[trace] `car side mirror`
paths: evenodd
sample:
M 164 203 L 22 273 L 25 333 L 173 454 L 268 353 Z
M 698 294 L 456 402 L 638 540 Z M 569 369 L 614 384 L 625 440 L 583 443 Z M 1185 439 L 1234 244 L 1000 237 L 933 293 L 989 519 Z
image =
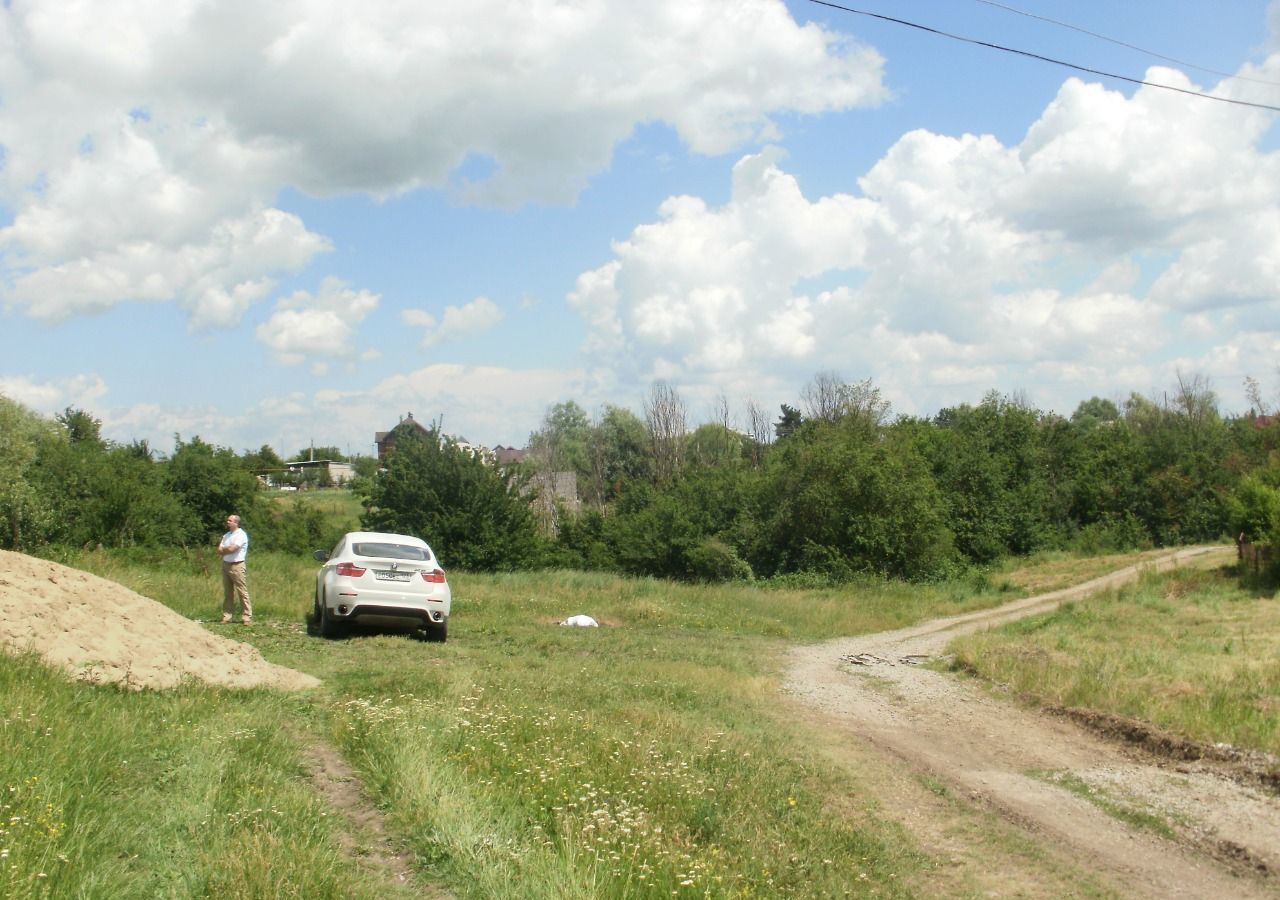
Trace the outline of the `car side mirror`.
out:
M 325 550 L 318 550 L 313 552 L 313 558 L 318 561 L 323 562 L 327 561 L 330 557 L 330 552 Z

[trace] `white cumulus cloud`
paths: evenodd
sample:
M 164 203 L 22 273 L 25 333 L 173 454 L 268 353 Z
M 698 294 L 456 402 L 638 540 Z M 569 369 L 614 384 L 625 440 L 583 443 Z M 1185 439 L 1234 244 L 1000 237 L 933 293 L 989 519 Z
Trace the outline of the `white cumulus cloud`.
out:
M 47 415 L 57 414 L 69 407 L 89 410 L 108 393 L 109 387 L 98 374 L 80 374 L 50 381 L 41 381 L 28 376 L 0 375 L 0 394 Z
M 422 310 L 408 309 L 401 312 L 402 321 L 411 326 L 423 328 L 425 333 L 420 346 L 427 348 L 449 341 L 482 333 L 497 325 L 504 317 L 502 310 L 489 298 L 481 296 L 464 305 L 447 307 L 438 321 L 434 315 Z
M 876 379 L 919 404 L 969 401 L 991 387 L 1040 390 L 1046 404 L 1075 400 L 1086 390 L 1102 393 L 1119 373 L 1160 383 L 1178 366 L 1197 360 L 1225 379 L 1273 368 L 1237 311 L 1250 308 L 1253 329 L 1280 334 L 1280 154 L 1264 142 L 1274 115 L 1146 87 L 1130 96 L 1070 78 L 1018 146 L 1006 146 L 990 135 L 947 136 L 920 129 L 904 135 L 848 192 L 805 198 L 776 150 L 746 156 L 734 167 L 731 197 L 715 208 L 696 196 L 671 196 L 654 219 L 613 245 L 613 259 L 581 275 L 568 300 L 589 327 L 585 349 L 601 367 L 624 357 L 636 379 L 663 377 L 679 382 L 741 383 L 745 372 L 789 373 L 796 384 L 823 368 Z M 1152 70 L 1151 79 L 1193 87 L 1176 71 Z M 1257 70 L 1280 74 L 1280 55 Z
M 286 365 L 295 365 L 309 360 L 316 372 L 323 372 L 334 362 L 351 360 L 361 356 L 356 337 L 357 326 L 378 306 L 381 297 L 366 290 L 354 290 L 340 279 L 329 277 L 324 280 L 318 293 L 299 291 L 277 303 L 275 311 L 269 319 L 257 327 L 256 334 L 259 341 L 271 348 L 277 360 Z
M 363 191 L 381 197 L 422 187 L 446 189 L 463 199 L 504 205 L 571 201 L 593 175 L 608 167 L 615 146 L 643 123 L 666 122 L 695 153 L 717 153 L 780 133 L 778 118 L 872 105 L 885 98 L 880 56 L 813 24 L 799 25 L 779 0 L 528 3 L 482 0 L 464 4 L 353 4 L 339 0 L 286 0 L 266 4 L 244 0 L 128 0 L 104 5 L 68 0 L 14 0 L 0 7 L 0 149 L 0 222 L 0 288 L 6 305 L 47 321 L 100 312 L 126 301 L 178 302 L 196 329 L 235 325 L 251 305 L 266 299 L 279 275 L 300 271 L 331 247 L 328 239 L 273 205 L 285 187 L 322 197 Z

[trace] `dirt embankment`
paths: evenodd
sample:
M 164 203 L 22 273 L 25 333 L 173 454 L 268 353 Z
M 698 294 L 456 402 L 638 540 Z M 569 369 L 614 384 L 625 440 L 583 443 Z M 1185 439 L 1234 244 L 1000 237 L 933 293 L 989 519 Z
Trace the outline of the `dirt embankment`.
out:
M 865 742 L 922 776 L 947 784 L 954 794 L 995 812 L 1068 866 L 1079 866 L 1126 895 L 1171 898 L 1280 896 L 1280 798 L 1258 780 L 1239 777 L 1250 768 L 1246 759 L 1215 760 L 1212 753 L 1182 753 L 1182 759 L 1152 753 L 1149 747 L 1100 734 L 1074 717 L 1031 710 L 995 696 L 979 685 L 918 665 L 941 654 L 953 636 L 1054 608 L 1059 603 L 1136 579 L 1140 567 L 1134 566 L 1067 590 L 1017 601 L 1001 607 L 891 632 L 800 647 L 792 653 L 786 688 L 809 712 L 849 741 Z M 1173 839 L 1127 824 L 1080 796 L 1084 792 L 1175 824 Z M 1231 548 L 1197 548 L 1165 556 L 1154 565 L 1165 567 Z
M 19 651 L 34 651 L 51 664 L 93 683 L 116 683 L 134 689 L 175 687 L 188 678 L 233 688 L 271 687 L 288 690 L 311 688 L 321 684 L 315 677 L 267 662 L 255 647 L 216 635 L 159 603 L 108 580 L 75 569 L 14 552 L 0 550 L 0 643 Z

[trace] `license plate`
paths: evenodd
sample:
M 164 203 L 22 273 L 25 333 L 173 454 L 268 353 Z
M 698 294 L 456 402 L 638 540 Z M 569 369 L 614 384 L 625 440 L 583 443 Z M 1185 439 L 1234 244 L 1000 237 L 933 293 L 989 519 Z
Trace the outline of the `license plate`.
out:
M 387 571 L 375 571 L 375 578 L 379 580 L 401 582 L 408 582 L 411 578 L 411 573 L 406 573 Z

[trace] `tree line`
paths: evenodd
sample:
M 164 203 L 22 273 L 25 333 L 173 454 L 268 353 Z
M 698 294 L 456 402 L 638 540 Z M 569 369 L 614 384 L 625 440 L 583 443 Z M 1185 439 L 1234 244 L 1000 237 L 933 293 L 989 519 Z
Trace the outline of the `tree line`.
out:
M 796 403 L 769 415 L 749 401 L 740 416 L 721 397 L 708 421 L 691 428 L 685 403 L 670 384 L 654 384 L 639 413 L 608 405 L 593 418 L 575 400 L 553 404 L 530 439 L 527 459 L 505 467 L 434 430 L 405 429 L 385 467 L 357 458 L 363 527 L 420 534 L 453 567 L 479 570 L 562 567 L 698 580 L 798 577 L 839 581 L 867 575 L 923 580 L 949 578 L 1008 556 L 1043 550 L 1115 551 L 1246 536 L 1254 542 L 1280 544 L 1280 425 L 1249 382 L 1254 409 L 1242 416 L 1223 415 L 1207 380 L 1184 376 L 1162 396 L 1083 400 L 1069 417 L 1040 411 L 1021 398 L 992 392 L 976 403 L 944 408 L 931 417 L 894 415 L 876 385 L 822 372 L 806 385 Z M 242 455 L 192 439 L 159 460 L 144 446 L 103 442 L 91 414 L 72 409 L 48 421 L 0 397 L 0 541 L 9 548 L 51 543 L 119 546 L 207 544 L 228 510 L 241 510 L 258 546 L 303 552 L 331 541 L 322 518 L 303 503 L 272 511 L 253 472 L 271 467 L 270 447 Z
M 166 547 L 206 547 L 223 529 L 221 522 L 233 511 L 254 527 L 254 547 L 302 552 L 321 546 L 330 538 L 321 514 L 304 503 L 276 510 L 267 503 L 259 473 L 288 472 L 288 463 L 268 446 L 241 454 L 196 438 L 185 440 L 176 435 L 172 454 L 156 454 L 144 440 L 125 444 L 103 440 L 100 421 L 87 411 L 70 408 L 51 418 L 42 417 L 0 394 L 0 547 L 27 551 L 45 546 Z M 301 450 L 291 461 L 308 460 L 317 450 Z M 356 468 L 370 474 L 377 468 L 374 460 Z M 330 459 L 335 448 L 319 448 Z

